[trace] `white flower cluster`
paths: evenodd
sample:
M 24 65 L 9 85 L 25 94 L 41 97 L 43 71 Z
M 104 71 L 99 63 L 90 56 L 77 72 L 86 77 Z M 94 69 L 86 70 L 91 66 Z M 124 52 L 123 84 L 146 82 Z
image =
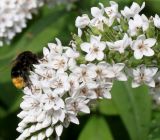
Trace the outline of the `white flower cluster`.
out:
M 34 71 L 32 71 L 29 77 L 30 81 L 30 85 L 24 88 L 24 99 L 20 106 L 22 110 L 18 117 L 22 119 L 18 126 L 17 130 L 22 134 L 16 140 L 27 140 L 25 139 L 37 140 L 50 139 L 52 136 L 59 140 L 64 127 L 68 127 L 70 123 L 79 124 L 78 116 L 80 112 L 85 113 L 90 113 L 90 103 L 98 99 L 111 98 L 111 94 L 110 92 L 112 88 L 114 80 L 123 81 L 127 81 L 128 77 L 132 76 L 132 87 L 135 88 L 143 84 L 145 84 L 155 90 L 158 84 L 155 81 L 155 77 L 158 72 L 158 65 L 160 62 L 157 58 L 160 56 L 156 54 L 158 50 L 157 46 L 158 42 L 157 32 L 160 25 L 160 19 L 158 15 L 149 19 L 144 15 L 139 15 L 139 12 L 144 8 L 145 4 L 143 3 L 141 7 L 136 3 L 134 1 L 131 7 L 126 7 L 120 12 L 118 12 L 118 4 L 112 1 L 110 1 L 111 7 L 105 7 L 100 2 L 100 8 L 96 7 L 92 7 L 91 10 L 92 20 L 85 14 L 76 18 L 76 26 L 78 29 L 78 35 L 74 35 L 69 47 L 63 46 L 60 40 L 56 38 L 57 44 L 49 43 L 47 48 L 43 48 L 43 58 L 39 60 L 39 64 L 34 65 Z
M 103 3 L 99 3 L 100 7 L 92 7 L 91 12 L 92 18 L 85 14 L 77 17 L 75 24 L 78 29 L 78 35 L 75 40 L 81 39 L 82 44 L 77 41 L 79 46 L 85 54 L 85 59 L 87 62 L 100 61 L 104 61 L 114 63 L 120 62 L 124 64 L 129 71 L 126 75 L 130 75 L 133 78 L 132 87 L 135 88 L 143 84 L 145 84 L 152 88 L 157 88 L 155 82 L 155 77 L 157 77 L 158 73 L 159 58 L 158 54 L 159 50 L 158 46 L 160 23 L 160 18 L 156 13 L 155 17 L 151 16 L 152 17 L 148 18 L 143 14 L 141 15 L 140 13 L 145 6 L 144 1 L 141 7 L 135 2 L 129 7 L 125 6 L 125 8 L 119 12 L 118 9 L 118 5 L 115 1 L 110 1 L 110 7 L 104 7 Z M 85 41 L 84 37 L 86 39 L 91 41 Z M 160 103 L 160 97 L 156 99 L 158 99 Z
M 44 0 L 0 0 L 0 36 L 0 45 L 2 46 L 4 42 L 5 42 L 9 43 L 13 38 L 16 34 L 22 31 L 22 29 L 26 27 L 26 24 L 27 20 L 32 18 L 32 13 L 36 12 L 36 10 L 44 4 Z
M 125 65 L 123 63 L 119 63 L 111 65 L 105 62 L 101 62 L 97 64 L 92 63 L 86 64 L 81 64 L 79 67 L 76 63 L 76 58 L 79 57 L 79 53 L 74 49 L 76 48 L 62 46 L 62 45 L 59 39 L 56 39 L 57 44 L 51 43 L 48 44 L 48 48 L 44 48 L 43 52 L 44 56 L 40 61 L 39 59 L 39 64 L 34 65 L 35 69 L 34 72 L 31 72 L 30 79 L 31 83 L 30 87 L 25 87 L 24 92 L 25 96 L 23 97 L 24 101 L 20 105 L 23 110 L 18 116 L 23 120 L 19 124 L 17 129 L 21 134 L 17 140 L 34 139 L 40 139 L 49 138 L 54 132 L 57 138 L 59 138 L 63 130 L 63 126 L 68 127 L 71 122 L 76 124 L 80 124 L 77 115 L 81 112 L 86 113 L 90 113 L 89 104 L 93 100 L 106 98 L 110 99 L 111 97 L 110 91 L 112 87 L 114 78 L 121 81 L 126 81 L 127 79 L 125 75 L 122 71 Z M 71 46 L 74 46 L 73 42 Z
M 50 3 L 53 1 L 54 3 L 55 4 L 61 2 L 67 2 L 69 1 L 68 0 L 58 1 L 60 0 L 50 0 L 47 2 L 47 0 L 0 0 L 0 37 L 0 46 L 3 46 L 4 43 L 10 43 L 10 41 L 14 38 L 16 34 L 22 32 L 22 29 L 26 27 L 27 25 L 27 20 L 32 19 L 32 14 L 37 12 L 38 9 L 44 5 L 44 4 L 50 2 Z M 69 2 L 73 2 L 75 1 L 71 0 Z

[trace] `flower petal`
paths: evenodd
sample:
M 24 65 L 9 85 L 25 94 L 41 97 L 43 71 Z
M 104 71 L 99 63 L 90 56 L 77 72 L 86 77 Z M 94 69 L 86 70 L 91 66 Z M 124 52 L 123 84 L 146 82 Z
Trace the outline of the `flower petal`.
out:
M 89 50 L 91 46 L 91 44 L 89 43 L 84 42 L 86 43 L 82 43 L 80 46 L 83 51 L 89 53 L 90 51 Z
M 150 48 L 145 48 L 147 49 L 143 50 L 143 54 L 146 56 L 153 56 L 154 55 L 154 51 Z
M 104 98 L 109 99 L 113 98 L 112 97 L 110 92 L 108 91 L 107 91 L 103 94 Z
M 74 115 L 70 115 L 69 118 L 71 122 L 78 125 L 79 123 L 79 122 L 78 118 Z
M 59 125 L 55 127 L 55 129 L 57 136 L 61 136 L 63 130 L 63 126 L 61 125 Z
M 88 53 L 85 57 L 85 58 L 87 61 L 91 61 L 95 60 L 96 56 L 94 54 Z
M 121 81 L 127 81 L 127 76 L 123 73 L 121 71 L 117 77 L 118 80 Z
M 83 33 L 81 29 L 79 27 L 78 29 L 78 36 L 81 37 Z
M 143 53 L 141 51 L 137 50 L 135 50 L 134 53 L 134 57 L 137 59 L 141 59 L 143 57 Z
M 98 52 L 97 56 L 97 60 L 101 61 L 104 57 L 104 53 L 100 51 L 101 52 Z
M 144 41 L 144 45 L 148 47 L 151 47 L 155 45 L 156 41 L 156 39 L 152 38 L 148 38 L 150 39 L 147 39 Z
M 137 81 L 132 81 L 132 88 L 136 88 L 140 86 L 142 84 L 135 82 Z
M 102 11 L 97 7 L 92 7 L 91 9 L 91 13 L 93 17 L 98 17 L 102 15 Z
M 84 113 L 90 113 L 90 110 L 88 106 L 86 105 L 84 105 L 80 107 L 80 111 Z
M 53 128 L 49 127 L 46 131 L 46 136 L 49 137 L 51 136 L 53 132 Z
M 146 84 L 151 87 L 155 87 L 155 81 L 153 80 L 147 83 Z

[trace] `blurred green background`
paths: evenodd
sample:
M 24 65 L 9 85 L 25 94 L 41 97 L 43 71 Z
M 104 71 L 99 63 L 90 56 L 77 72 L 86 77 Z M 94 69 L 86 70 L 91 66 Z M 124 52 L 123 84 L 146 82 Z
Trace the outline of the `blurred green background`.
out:
M 43 47 L 47 45 L 48 42 L 53 42 L 55 37 L 57 37 L 61 39 L 64 45 L 67 45 L 71 39 L 71 32 L 77 32 L 75 25 L 75 20 L 77 16 L 83 13 L 90 13 L 90 8 L 93 6 L 98 6 L 98 3 L 101 2 L 108 6 L 108 0 L 80 0 L 72 6 L 71 11 L 67 11 L 66 5 L 62 5 L 54 7 L 50 7 L 46 6 L 40 9 L 39 14 L 34 16 L 33 20 L 28 21 L 28 27 L 21 33 L 17 35 L 12 42 L 11 45 L 0 48 L 0 140 L 14 140 L 18 135 L 16 128 L 18 124 L 19 120 L 16 115 L 20 112 L 19 105 L 21 103 L 23 94 L 22 91 L 17 89 L 12 85 L 10 76 L 11 64 L 12 60 L 20 53 L 26 50 L 32 51 L 36 53 L 41 53 Z M 132 90 L 129 83 L 116 82 L 112 91 L 113 100 L 104 100 L 99 102 L 97 106 L 90 115 L 83 115 L 79 117 L 80 121 L 80 126 L 72 125 L 67 129 L 65 129 L 62 136 L 62 140 L 160 140 L 160 110 L 153 108 L 151 97 L 149 95 L 147 87 L 143 86 L 137 89 Z M 156 13 L 160 14 L 160 0 L 146 0 L 146 7 L 144 11 L 148 16 Z M 119 4 L 121 10 L 124 5 L 129 5 L 134 1 L 128 0 L 116 0 Z M 138 0 L 134 2 L 138 2 L 140 4 L 144 1 Z

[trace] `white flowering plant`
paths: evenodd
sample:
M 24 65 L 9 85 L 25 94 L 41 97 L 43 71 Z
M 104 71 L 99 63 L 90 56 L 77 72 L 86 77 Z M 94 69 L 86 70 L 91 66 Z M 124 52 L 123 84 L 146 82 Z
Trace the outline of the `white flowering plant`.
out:
M 59 140 L 65 128 L 69 127 L 71 123 L 80 124 L 78 116 L 82 114 L 89 114 L 92 110 L 92 106 L 98 104 L 102 100 L 113 100 L 114 96 L 118 96 L 114 101 L 120 100 L 121 105 L 117 107 L 120 110 L 125 108 L 137 116 L 141 114 L 146 115 L 146 120 L 141 120 L 138 118 L 131 115 L 125 114 L 128 118 L 128 121 L 123 114 L 120 114 L 129 132 L 131 139 L 144 140 L 148 138 L 146 134 L 148 130 L 143 128 L 144 122 L 148 119 L 150 119 L 150 114 L 143 114 L 145 107 L 150 107 L 149 102 L 139 110 L 137 112 L 138 105 L 136 105 L 130 110 L 129 103 L 134 104 L 134 93 L 130 93 L 124 100 L 119 99 L 124 96 L 123 89 L 127 90 L 133 88 L 139 95 L 136 94 L 140 99 L 147 98 L 144 102 L 150 99 L 140 89 L 138 93 L 137 88 L 143 85 L 145 90 L 149 87 L 150 92 L 153 96 L 154 101 L 159 105 L 159 68 L 160 64 L 159 45 L 159 39 L 160 17 L 157 15 L 148 17 L 141 13 L 145 6 L 143 2 L 141 6 L 134 2 L 130 7 L 125 6 L 123 10 L 119 11 L 117 2 L 110 1 L 110 5 L 106 7 L 100 2 L 98 7 L 91 7 L 91 16 L 84 14 L 76 18 L 75 25 L 77 27 L 78 33 L 73 35 L 73 40 L 71 40 L 68 46 L 64 46 L 62 42 L 56 37 L 56 43 L 48 43 L 48 46 L 43 48 L 43 57 L 40 59 L 38 64 L 33 65 L 34 70 L 29 73 L 30 85 L 23 90 L 24 93 L 23 100 L 20 106 L 22 110 L 17 116 L 22 120 L 18 125 L 17 131 L 21 133 L 17 140 L 41 140 L 45 139 L 50 140 L 55 139 Z M 123 84 L 118 82 L 117 91 L 115 92 L 120 95 L 111 94 L 111 89 L 114 93 L 114 84 L 118 81 L 132 81 L 123 88 Z M 136 136 L 127 123 L 132 123 L 134 131 L 137 131 Z M 123 102 L 127 103 L 128 107 L 123 107 Z M 112 136 L 108 136 L 108 139 L 112 139 Z
M 39 13 L 37 12 L 41 9 L 40 8 L 46 5 L 51 5 L 52 8 L 58 4 L 59 4 L 63 3 L 68 4 L 67 8 L 71 7 L 68 3 L 74 2 L 77 0 L 26 0 L 28 1 L 24 0 L 1 0 L 0 3 L 0 16 L 1 14 L 0 21 L 0 47 L 5 45 L 6 44 L 10 44 L 13 39 L 17 34 L 22 32 L 23 29 L 27 27 L 27 21 L 32 19 L 34 14 Z

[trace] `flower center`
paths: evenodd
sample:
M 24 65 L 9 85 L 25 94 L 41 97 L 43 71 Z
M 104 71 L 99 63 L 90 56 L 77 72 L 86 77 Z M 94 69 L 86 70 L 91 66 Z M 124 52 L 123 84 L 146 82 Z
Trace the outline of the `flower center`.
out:
M 97 75 L 101 75 L 102 74 L 102 70 L 101 69 L 97 69 L 96 71 Z
M 82 76 L 86 76 L 87 74 L 86 70 L 83 70 L 82 72 Z
M 55 99 L 52 95 L 48 95 L 49 100 L 52 101 Z
M 100 87 L 96 89 L 95 88 L 95 92 L 98 97 L 101 96 L 102 89 Z
M 59 63 L 60 66 L 63 67 L 65 63 L 64 59 L 63 61 L 62 59 Z
M 58 89 L 59 88 L 63 87 L 63 84 L 61 80 L 60 79 L 56 81 L 55 85 Z
M 93 50 L 94 53 L 98 53 L 99 49 L 98 51 L 98 48 L 94 47 Z
M 111 9 L 109 10 L 108 11 L 108 16 L 110 16 L 113 12 L 113 10 Z
M 76 101 L 72 103 L 73 106 L 75 110 L 78 108 L 78 103 Z
M 145 46 L 143 42 L 141 43 L 143 44 L 139 44 L 138 48 L 141 50 L 144 50 L 145 48 Z
M 140 75 L 140 79 L 143 81 L 145 81 L 145 77 L 144 73 L 141 73 Z
M 83 88 L 81 91 L 83 95 L 87 95 L 87 88 Z

